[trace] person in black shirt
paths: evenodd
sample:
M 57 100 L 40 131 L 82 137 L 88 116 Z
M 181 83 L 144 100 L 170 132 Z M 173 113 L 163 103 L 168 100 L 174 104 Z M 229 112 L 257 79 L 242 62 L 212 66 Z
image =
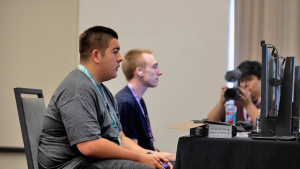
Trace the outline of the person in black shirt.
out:
M 236 121 L 248 121 L 256 125 L 256 116 L 260 114 L 261 94 L 261 67 L 262 67 L 260 63 L 255 61 L 245 61 L 239 65 L 237 69 L 240 69 L 242 73 L 241 78 L 239 81 L 240 86 L 239 88 L 241 92 L 240 96 L 236 102 L 235 100 L 235 105 L 237 106 Z M 224 105 L 226 101 L 224 95 L 225 91 L 227 90 L 227 86 L 223 86 L 221 93 L 221 98 L 212 111 L 208 114 L 207 119 L 214 121 L 225 121 L 225 109 Z
M 162 154 L 171 161 L 175 161 L 177 155 L 170 153 L 161 151 L 154 147 L 153 143 L 154 139 L 152 132 L 149 118 L 145 103 L 142 97 L 146 90 L 150 87 L 155 87 L 158 85 L 158 81 L 159 77 L 162 73 L 154 56 L 152 51 L 143 49 L 134 49 L 129 51 L 125 55 L 124 60 L 122 66 L 123 72 L 128 82 L 126 86 L 120 91 L 116 94 L 116 98 L 118 103 L 118 107 L 120 115 L 121 123 L 123 127 L 124 134 L 135 142 L 142 147 L 146 149 L 153 150 Z

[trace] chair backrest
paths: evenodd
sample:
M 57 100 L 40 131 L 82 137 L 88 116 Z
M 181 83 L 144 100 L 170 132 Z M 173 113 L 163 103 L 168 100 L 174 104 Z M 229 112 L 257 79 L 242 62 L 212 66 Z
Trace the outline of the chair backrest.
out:
M 27 163 L 29 169 L 38 169 L 38 163 L 37 159 L 38 153 L 39 141 L 43 125 L 44 115 L 45 109 L 46 109 L 43 96 L 42 90 L 37 89 L 15 88 L 14 89 L 16 101 L 19 117 L 22 134 L 24 145 L 26 155 Z M 21 94 L 37 95 L 37 98 L 26 97 L 22 97 Z

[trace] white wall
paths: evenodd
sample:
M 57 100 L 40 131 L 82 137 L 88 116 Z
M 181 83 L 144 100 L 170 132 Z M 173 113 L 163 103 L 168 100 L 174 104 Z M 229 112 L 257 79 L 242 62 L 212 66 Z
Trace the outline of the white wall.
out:
M 19 0 L 0 0 L 0 91 L 1 95 L 0 100 L 0 147 L 23 147 L 23 143 L 13 88 L 18 87 L 43 89 L 46 105 L 48 103 L 55 89 L 66 75 L 77 66 L 78 40 L 78 0 L 55 0 L 47 1 L 33 0 L 29 1 Z M 27 168 L 25 153 L 6 153 L 0 152 L 0 168 L 12 169 L 14 168 L 18 169 Z
M 188 1 L 170 0 L 161 1 L 157 0 L 147 1 L 134 0 L 120 1 L 96 1 L 86 0 L 82 1 L 66 0 L 62 1 L 58 0 L 45 1 L 35 0 L 28 1 L 18 0 L 0 0 L 0 92 L 2 96 L 0 100 L 0 146 L 23 147 L 23 143 L 13 90 L 14 87 L 43 88 L 46 105 L 57 86 L 68 73 L 78 65 L 78 35 L 89 27 L 96 25 L 102 25 L 110 27 L 116 30 L 120 36 L 119 40 L 122 54 L 133 48 L 145 48 L 153 50 L 160 67 L 164 73 L 161 77 L 157 88 L 147 90 L 144 96 L 148 109 L 156 142 L 156 146 L 164 150 L 175 153 L 178 139 L 182 135 L 187 135 L 189 131 L 179 131 L 165 128 L 194 119 L 204 119 L 220 97 L 220 86 L 225 84 L 224 76 L 226 69 L 228 13 L 229 0 L 192 0 Z M 0 153 L 0 168 L 27 168 L 24 154 Z M 121 68 L 117 78 L 105 83 L 114 94 L 124 87 L 126 83 Z
M 189 134 L 188 130 L 182 131 L 167 129 L 167 127 L 192 120 L 205 118 L 210 111 L 219 100 L 221 87 L 225 84 L 224 76 L 226 71 L 227 57 L 228 23 L 228 18 L 229 0 L 192 0 L 188 1 L 174 0 L 160 0 L 144 1 L 138 0 L 116 1 L 79 0 L 79 34 L 89 27 L 97 25 L 101 25 L 113 28 L 119 35 L 119 42 L 121 46 L 121 54 L 123 55 L 129 50 L 133 48 L 144 48 L 152 50 L 158 62 L 163 74 L 160 78 L 158 87 L 148 89 L 143 97 L 146 102 L 157 147 L 166 151 L 175 153 L 177 148 L 177 143 L 180 136 Z M 119 70 L 117 78 L 105 83 L 114 95 L 127 84 L 121 68 Z

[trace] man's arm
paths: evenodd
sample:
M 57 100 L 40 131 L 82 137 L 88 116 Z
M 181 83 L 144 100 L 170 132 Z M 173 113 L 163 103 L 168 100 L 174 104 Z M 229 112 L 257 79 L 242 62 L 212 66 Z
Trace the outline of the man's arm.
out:
M 208 114 L 207 119 L 213 121 L 220 121 L 222 114 L 222 110 L 226 101 L 224 94 L 227 89 L 227 87 L 225 86 L 222 87 L 221 95 L 221 99 L 219 101 L 210 113 Z
M 80 152 L 84 155 L 91 158 L 110 158 L 125 159 L 135 161 L 139 161 L 141 157 L 141 154 L 130 151 L 104 138 L 100 138 L 100 139 L 82 142 L 77 144 L 77 147 Z
M 121 130 L 120 135 L 121 137 L 122 135 L 122 139 L 124 147 L 131 150 L 145 154 L 145 153 L 149 152 L 153 153 L 153 155 L 158 157 L 161 161 L 168 162 L 169 160 L 174 161 L 176 160 L 176 156 L 177 155 L 166 152 L 158 152 L 146 149 L 145 149 L 141 147 L 136 143 L 133 141 L 136 140 L 137 142 L 137 139 L 131 139 L 125 136 L 123 132 Z M 167 163 L 171 166 L 172 169 L 172 167 L 171 163 Z
M 100 139 L 83 142 L 77 144 L 77 147 L 80 152 L 84 155 L 91 158 L 98 158 L 102 159 L 111 158 L 122 159 L 134 161 L 142 163 L 150 166 L 154 168 L 164 169 L 163 168 L 160 159 L 156 156 L 154 156 L 146 154 L 139 153 L 122 147 L 104 138 L 100 138 Z
M 245 88 L 241 87 L 239 88 L 242 93 L 243 94 L 240 94 L 239 102 L 240 102 L 242 106 L 246 109 L 248 116 L 250 117 L 253 124 L 256 125 L 256 119 L 257 115 L 260 115 L 260 113 L 255 105 L 253 104 L 250 93 L 248 88 Z
M 164 156 L 169 160 L 172 161 L 176 161 L 176 154 L 174 154 L 167 152 L 161 151 L 156 148 L 155 147 L 155 151 L 151 150 L 147 150 L 146 148 L 147 152 L 155 153 L 154 154 L 158 153 Z M 138 140 L 136 139 L 131 139 L 134 143 L 138 144 Z M 129 139 L 128 136 L 127 138 Z
M 167 158 L 168 160 L 172 161 L 176 161 L 176 154 L 171 153 L 159 150 L 156 148 L 155 147 L 156 152 L 160 153 L 161 154 Z
M 124 147 L 130 150 L 144 154 L 145 154 L 150 151 L 151 153 L 151 150 L 148 150 L 141 147 L 131 139 L 125 136 L 122 130 L 119 134 L 121 137 L 122 135 L 122 140 Z M 136 138 L 135 140 L 137 140 Z
M 137 144 L 138 144 L 138 140 L 136 139 L 131 138 L 132 142 L 133 141 Z
M 253 103 L 248 104 L 250 105 L 245 106 L 245 108 L 249 117 L 250 117 L 253 124 L 254 125 L 256 125 L 256 118 L 259 114 L 260 116 L 260 113 L 257 108 Z

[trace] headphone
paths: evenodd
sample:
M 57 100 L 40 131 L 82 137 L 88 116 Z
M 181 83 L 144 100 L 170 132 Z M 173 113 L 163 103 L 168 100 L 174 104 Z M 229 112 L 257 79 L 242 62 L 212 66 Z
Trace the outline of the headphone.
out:
M 142 78 L 144 76 L 142 72 L 140 70 L 139 72 Z

